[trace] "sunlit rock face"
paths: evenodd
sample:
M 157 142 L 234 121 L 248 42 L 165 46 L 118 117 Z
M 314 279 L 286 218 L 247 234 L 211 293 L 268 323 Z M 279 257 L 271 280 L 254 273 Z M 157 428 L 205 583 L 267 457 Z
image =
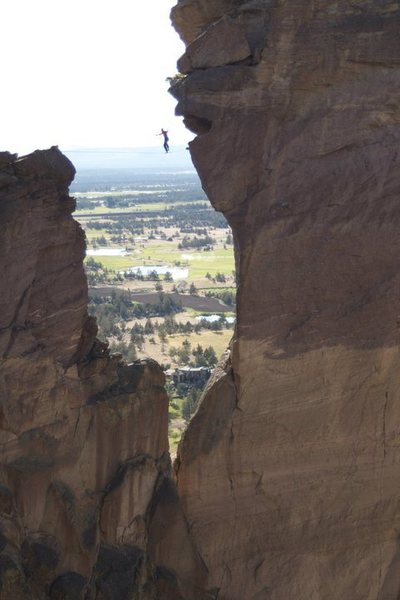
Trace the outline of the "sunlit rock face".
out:
M 0 495 L 0 600 L 44 599 L 67 600 L 153 598 L 158 581 L 164 582 L 149 558 L 148 531 L 158 507 L 157 493 L 160 487 L 168 487 L 169 463 L 167 429 L 168 410 L 163 375 L 157 363 L 143 360 L 127 367 L 118 357 L 110 356 L 105 345 L 96 339 L 97 325 L 87 313 L 87 286 L 83 268 L 85 244 L 83 231 L 70 215 L 76 204 L 68 194 L 68 186 L 74 175 L 74 166 L 55 148 L 19 158 L 0 152 L 0 270 L 2 277 L 0 288 L 0 429 L 1 451 Z
M 221 600 L 310 599 L 394 600 L 400 593 L 399 535 L 400 521 L 399 279 L 400 245 L 400 8 L 397 1 L 260 0 L 238 1 L 181 0 L 172 12 L 174 24 L 188 47 L 179 64 L 187 77 L 175 80 L 172 91 L 178 100 L 178 111 L 197 135 L 189 148 L 211 203 L 226 215 L 235 233 L 238 286 L 237 323 L 230 356 L 220 365 L 181 444 L 176 465 L 178 490 L 192 540 L 205 571 L 199 583 L 198 596 Z M 174 554 L 165 552 L 161 559 L 184 583 L 195 579 L 195 573 L 180 563 Z

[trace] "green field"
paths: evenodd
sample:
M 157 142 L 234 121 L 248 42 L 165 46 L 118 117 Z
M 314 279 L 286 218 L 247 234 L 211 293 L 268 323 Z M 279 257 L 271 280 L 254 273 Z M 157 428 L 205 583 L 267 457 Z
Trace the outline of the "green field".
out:
M 101 236 L 103 236 L 107 238 L 108 241 L 110 237 L 110 236 L 106 229 L 105 228 L 103 229 L 86 229 L 85 231 L 88 244 L 90 244 L 93 239 L 93 238 L 97 238 Z M 80 223 L 83 225 L 84 227 L 84 223 Z
M 99 191 L 77 192 L 73 194 L 75 198 L 96 199 L 114 197 L 126 197 L 130 198 L 134 195 L 143 195 L 144 197 L 147 195 L 155 195 L 154 189 L 148 191 L 144 190 L 137 190 L 133 189 L 131 190 L 115 190 Z
M 99 213 L 106 218 L 106 216 L 121 213 L 126 213 L 126 214 L 145 211 L 157 211 L 161 212 L 173 207 L 186 205 L 188 201 L 164 202 L 160 202 L 142 203 L 136 204 L 132 200 L 132 206 L 126 207 L 120 207 L 112 208 L 97 204 L 91 208 L 77 209 L 74 214 L 78 218 L 82 215 L 86 215 L 95 216 Z M 190 206 L 194 206 L 204 204 L 204 200 L 194 201 L 190 202 Z
M 188 282 L 204 286 L 206 273 L 213 277 L 220 273 L 231 278 L 234 267 L 233 248 L 230 242 L 226 245 L 227 236 L 229 231 L 225 224 L 215 221 L 216 214 L 209 205 L 207 210 L 202 207 L 207 204 L 205 200 L 197 200 L 153 201 L 150 197 L 146 203 L 147 194 L 159 195 L 154 189 L 147 191 L 131 189 L 127 190 L 91 191 L 76 193 L 77 200 L 82 199 L 90 202 L 90 208 L 82 208 L 76 211 L 76 217 L 86 231 L 88 243 L 92 245 L 96 238 L 104 237 L 111 248 L 116 246 L 111 242 L 111 238 L 123 240 L 117 247 L 123 248 L 128 247 L 129 256 L 113 256 L 101 255 L 93 257 L 110 271 L 118 272 L 131 267 L 158 265 L 168 267 L 180 266 L 189 268 Z M 196 246 L 186 249 L 178 248 L 179 243 L 185 238 L 191 242 L 196 235 L 205 236 L 205 232 L 214 239 L 211 249 Z M 103 203 L 114 196 L 127 199 L 131 206 L 110 208 Z M 166 214 L 167 209 L 181 207 L 175 215 L 174 223 L 170 213 Z M 124 214 L 130 216 L 124 229 Z M 91 223 L 100 225 L 100 229 L 88 227 Z M 177 192 L 181 193 L 185 190 L 177 186 Z M 135 193 L 143 198 L 132 198 Z M 154 239 L 162 234 L 165 239 Z M 146 240 L 136 239 L 147 236 Z M 143 212 L 135 217 L 131 216 Z M 208 286 L 212 287 L 211 280 Z M 118 213 L 123 216 L 116 217 Z
M 191 282 L 204 278 L 207 273 L 214 277 L 217 273 L 221 273 L 231 276 L 234 269 L 234 262 L 233 253 L 231 248 L 216 247 L 210 251 L 187 251 L 179 249 L 176 241 L 171 242 L 165 241 L 155 242 L 151 241 L 147 245 L 137 244 L 130 255 L 126 256 L 98 256 L 92 257 L 97 261 L 103 264 L 107 269 L 117 271 L 130 267 L 150 265 L 154 264 L 159 265 L 165 265 L 169 267 L 173 267 L 175 262 L 179 262 L 181 266 L 189 267 L 189 275 L 188 280 Z

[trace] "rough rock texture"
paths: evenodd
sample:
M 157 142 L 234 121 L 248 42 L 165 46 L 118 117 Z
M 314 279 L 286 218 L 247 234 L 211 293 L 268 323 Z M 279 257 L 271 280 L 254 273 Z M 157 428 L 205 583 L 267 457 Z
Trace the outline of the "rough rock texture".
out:
M 185 598 L 209 597 L 221 600 L 394 600 L 400 597 L 399 311 L 400 211 L 400 3 L 388 0 L 294 0 L 210 1 L 181 0 L 173 11 L 173 21 L 189 48 L 180 63 L 190 75 L 175 82 L 172 90 L 188 126 L 198 135 L 189 148 L 212 204 L 227 216 L 235 235 L 238 284 L 238 315 L 231 355 L 218 369 L 180 446 L 176 467 L 179 496 L 204 572 L 196 593 Z M 222 21 L 244 32 L 252 57 L 229 57 L 230 40 L 220 36 L 217 49 L 215 30 L 223 31 Z M 186 584 L 196 576 L 169 551 L 161 559 Z M 197 51 L 205 54 L 208 39 L 220 64 L 194 61 Z
M 173 12 L 174 21 L 189 49 L 179 64 L 187 75 L 172 86 L 187 124 L 198 136 L 189 147 L 211 202 L 228 217 L 235 235 L 238 284 L 238 317 L 232 346 L 216 370 L 183 439 L 175 466 L 177 487 L 170 478 L 167 450 L 167 409 L 161 370 L 151 361 L 128 367 L 96 340 L 96 326 L 86 313 L 87 291 L 82 266 L 84 243 L 82 231 L 70 216 L 75 204 L 66 191 L 74 170 L 57 149 L 20 158 L 0 152 L 0 306 L 0 427 L 2 466 L 0 484 L 0 600 L 382 600 L 400 598 L 399 308 L 400 204 L 400 6 L 389 0 L 249 0 L 181 0 Z
M 157 364 L 149 361 L 126 366 L 117 356 L 110 356 L 106 346 L 96 339 L 97 325 L 87 313 L 87 286 L 82 263 L 85 250 L 84 232 L 71 216 L 75 203 L 66 190 L 74 174 L 73 165 L 55 148 L 19 158 L 0 152 L 0 271 L 2 275 L 0 294 L 0 427 L 1 453 L 0 496 L 0 600 L 44 599 L 65 600 L 153 598 L 168 577 L 152 563 L 148 543 L 148 532 L 159 504 L 157 497 L 159 488 L 168 486 L 169 463 L 167 429 L 168 413 L 163 374 Z
M 229 17 L 223 17 L 214 24 L 210 25 L 208 30 L 193 41 L 188 47 L 185 54 L 178 62 L 178 67 L 181 73 L 188 73 L 196 69 L 220 66 L 224 64 L 234 63 L 248 58 L 251 54 L 251 50 L 248 43 L 242 25 Z M 225 40 L 221 46 L 221 38 Z

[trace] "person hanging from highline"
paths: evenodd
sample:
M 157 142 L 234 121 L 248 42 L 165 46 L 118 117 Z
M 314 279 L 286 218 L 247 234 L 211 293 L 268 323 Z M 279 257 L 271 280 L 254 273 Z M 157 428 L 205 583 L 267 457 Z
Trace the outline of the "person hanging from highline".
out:
M 163 135 L 164 139 L 164 143 L 163 146 L 167 154 L 169 151 L 169 146 L 168 141 L 169 143 L 168 131 L 161 128 L 161 132 L 158 134 L 155 135 Z

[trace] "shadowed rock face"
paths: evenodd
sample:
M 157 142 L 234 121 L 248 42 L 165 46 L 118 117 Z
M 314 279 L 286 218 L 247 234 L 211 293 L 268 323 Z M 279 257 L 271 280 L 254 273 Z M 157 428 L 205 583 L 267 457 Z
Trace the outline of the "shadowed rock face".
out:
M 176 467 L 179 494 L 193 542 L 207 572 L 203 589 L 218 600 L 315 599 L 390 600 L 400 594 L 399 543 L 400 511 L 398 438 L 400 429 L 399 375 L 400 143 L 400 11 L 398 2 L 360 0 L 352 2 L 254 0 L 250 2 L 181 0 L 172 12 L 174 24 L 189 47 L 179 63 L 187 76 L 175 82 L 172 91 L 178 100 L 178 112 L 197 136 L 189 148 L 211 203 L 226 215 L 234 231 L 238 282 L 237 321 L 231 356 L 215 375 L 181 444 Z M 190 579 L 194 573 L 180 571 L 179 578 Z M 171 553 L 164 562 L 176 570 Z M 228 31 L 240 32 L 233 41 Z
M 74 174 L 73 165 L 55 148 L 19 158 L 6 153 L 0 153 L 0 270 L 2 277 L 0 292 L 0 429 L 1 451 L 0 496 L 0 600 L 38 599 L 75 600 L 91 598 L 125 600 L 153 597 L 158 584 L 148 551 L 148 532 L 151 522 L 150 512 L 158 509 L 153 497 L 168 475 L 169 467 L 167 428 L 168 413 L 163 374 L 156 363 L 144 360 L 127 367 L 118 357 L 109 355 L 106 345 L 96 340 L 97 325 L 87 313 L 87 286 L 82 263 L 85 250 L 84 233 L 70 215 L 76 204 L 68 194 L 68 186 Z

